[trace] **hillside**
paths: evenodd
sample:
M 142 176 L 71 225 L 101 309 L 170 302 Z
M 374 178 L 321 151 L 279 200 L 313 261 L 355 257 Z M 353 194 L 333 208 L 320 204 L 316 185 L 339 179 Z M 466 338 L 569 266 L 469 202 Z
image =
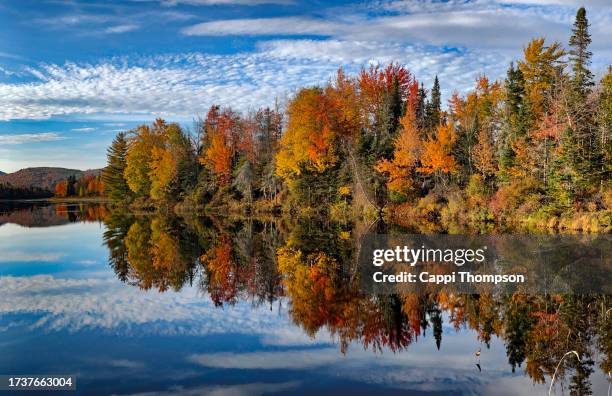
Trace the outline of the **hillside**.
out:
M 100 174 L 101 169 L 88 170 L 84 171 L 73 169 L 54 167 L 35 167 L 31 168 L 25 168 L 13 173 L 0 175 L 0 183 L 9 183 L 14 186 L 21 187 L 28 187 L 33 186 L 45 188 L 52 190 L 58 182 L 66 179 L 71 176 L 80 177 L 89 174 L 96 175 Z
M 7 173 L 0 171 L 0 176 L 3 175 L 5 175 Z

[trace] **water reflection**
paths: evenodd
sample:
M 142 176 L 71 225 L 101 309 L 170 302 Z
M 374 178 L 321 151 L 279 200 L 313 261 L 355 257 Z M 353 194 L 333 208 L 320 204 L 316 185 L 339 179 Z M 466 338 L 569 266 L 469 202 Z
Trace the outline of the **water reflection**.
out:
M 327 366 L 344 373 L 351 365 L 384 368 L 376 379 L 359 370 L 327 384 L 327 389 L 347 389 L 364 382 L 375 389 L 385 377 L 387 390 L 397 387 L 402 376 L 411 376 L 410 389 L 446 391 L 459 388 L 461 394 L 486 394 L 494 391 L 477 378 L 482 369 L 493 382 L 514 378 L 511 393 L 531 393 L 533 384 L 547 384 L 565 353 L 574 349 L 581 359 L 567 357 L 560 366 L 556 379 L 574 394 L 587 394 L 600 388 L 605 374 L 612 371 L 612 325 L 609 295 L 460 295 L 432 293 L 367 296 L 360 292 L 358 274 L 355 270 L 357 243 L 368 227 L 363 224 L 337 223 L 326 220 L 276 218 L 250 219 L 124 213 L 97 205 L 54 206 L 3 211 L 0 220 L 29 226 L 59 224 L 73 222 L 101 222 L 109 263 L 117 278 L 129 288 L 120 292 L 97 281 L 53 280 L 53 288 L 67 294 L 39 300 L 27 293 L 32 284 L 22 277 L 1 277 L 7 305 L 0 312 L 8 315 L 0 325 L 18 327 L 19 314 L 61 310 L 84 289 L 94 296 L 98 287 L 104 288 L 97 305 L 106 300 L 111 308 L 131 300 L 130 313 L 134 323 L 126 322 L 112 331 L 124 334 L 158 332 L 162 326 L 168 334 L 201 334 L 218 325 L 218 331 L 260 335 L 270 345 L 289 348 L 252 350 L 248 341 L 231 340 L 243 346 L 216 350 L 214 346 L 186 351 L 188 364 L 216 370 L 251 370 L 252 380 L 271 392 L 309 391 L 299 380 L 305 371 Z M 101 318 L 95 316 L 96 309 L 77 310 L 74 331 L 83 334 L 91 323 L 102 324 L 119 313 Z M 429 372 L 417 370 L 420 365 L 453 371 L 455 377 L 433 378 Z M 264 311 L 286 309 L 287 317 L 265 316 Z M 115 364 L 138 369 L 138 362 L 114 359 Z M 46 318 L 44 326 L 61 328 L 61 320 Z M 520 376 L 498 375 L 504 372 L 524 372 L 529 381 L 523 383 Z M 260 370 L 272 370 L 280 376 L 273 381 Z M 193 302 L 210 299 L 211 310 Z M 296 376 L 280 375 L 284 370 L 296 370 Z M 321 347 L 295 349 L 313 342 Z M 52 279 L 33 277 L 40 285 Z M 433 337 L 433 344 L 421 344 L 426 337 Z M 208 377 L 206 390 L 215 380 Z M 150 323 L 148 330 L 136 325 Z M 457 348 L 463 349 L 458 356 L 452 352 Z M 395 232 L 387 227 L 379 232 Z

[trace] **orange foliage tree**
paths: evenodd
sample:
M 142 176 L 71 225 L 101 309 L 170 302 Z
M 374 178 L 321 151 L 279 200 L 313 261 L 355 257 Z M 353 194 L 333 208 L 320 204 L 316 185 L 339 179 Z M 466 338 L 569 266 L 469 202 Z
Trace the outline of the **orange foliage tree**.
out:
M 281 147 L 276 159 L 276 174 L 289 182 L 304 170 L 321 173 L 335 164 L 339 159 L 334 145 L 338 132 L 332 122 L 328 110 L 333 107 L 330 99 L 320 88 L 309 88 L 301 90 L 291 102 L 287 110 L 289 117 L 286 133 L 281 140 Z
M 456 137 L 453 125 L 447 124 L 438 126 L 435 134 L 430 134 L 427 140 L 423 144 L 423 154 L 421 158 L 421 162 L 422 166 L 417 169 L 420 171 L 427 174 L 454 173 L 458 167 L 452 152 L 453 144 L 455 143 Z
M 207 167 L 218 179 L 221 186 L 228 185 L 231 179 L 231 174 L 234 157 L 236 150 L 239 123 L 237 115 L 230 110 L 226 110 L 221 113 L 218 106 L 212 106 L 207 116 L 204 126 L 205 130 L 206 148 L 203 155 L 199 157 L 199 162 Z
M 417 119 L 418 83 L 415 79 L 410 85 L 410 94 L 407 101 L 405 114 L 400 121 L 401 129 L 400 133 L 394 141 L 394 154 L 391 160 L 384 159 L 378 162 L 375 169 L 379 172 L 384 173 L 388 176 L 387 186 L 389 190 L 401 193 L 407 192 L 413 185 L 414 172 L 422 153 L 422 144 L 419 132 L 417 128 Z

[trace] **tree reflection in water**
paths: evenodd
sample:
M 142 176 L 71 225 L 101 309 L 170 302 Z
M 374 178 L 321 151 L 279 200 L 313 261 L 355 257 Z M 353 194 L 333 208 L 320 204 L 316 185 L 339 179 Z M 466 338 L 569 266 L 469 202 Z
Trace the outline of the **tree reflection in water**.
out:
M 609 295 L 531 295 L 519 294 L 496 296 L 485 294 L 460 295 L 440 292 L 415 294 L 407 293 L 374 296 L 361 294 L 354 266 L 358 240 L 366 227 L 320 220 L 275 218 L 259 220 L 190 217 L 186 219 L 168 215 L 134 215 L 112 211 L 101 216 L 106 226 L 104 241 L 109 250 L 110 264 L 120 280 L 143 289 L 179 290 L 186 284 L 196 284 L 217 306 L 230 305 L 242 300 L 271 305 L 277 298 L 286 297 L 290 300 L 289 312 L 294 322 L 312 337 L 323 328 L 338 341 L 342 352 L 346 353 L 350 344 L 358 343 L 376 352 L 399 352 L 406 349 L 428 331 L 432 331 L 438 350 L 443 340 L 443 321 L 456 329 L 467 328 L 474 330 L 486 349 L 494 336 L 504 341 L 509 365 L 514 370 L 521 366 L 533 381 L 542 383 L 551 378 L 557 365 L 568 351 L 575 350 L 581 359 L 567 357 L 560 366 L 557 377 L 568 379 L 572 394 L 590 394 L 590 378 L 596 364 L 606 373 L 612 372 L 612 325 Z M 378 224 L 376 232 L 394 233 L 394 229 Z

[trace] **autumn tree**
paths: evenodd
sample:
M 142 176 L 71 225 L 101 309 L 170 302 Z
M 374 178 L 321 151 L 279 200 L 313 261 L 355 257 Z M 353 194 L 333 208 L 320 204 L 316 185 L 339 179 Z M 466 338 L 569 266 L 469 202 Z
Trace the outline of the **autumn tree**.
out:
M 200 163 L 206 166 L 211 173 L 215 176 L 220 186 L 227 186 L 231 181 L 231 176 L 234 158 L 236 152 L 239 123 L 237 115 L 230 110 L 225 110 L 221 112 L 218 106 L 212 106 L 209 112 L 204 126 L 205 130 L 205 137 L 204 152 L 199 158 Z
M 195 182 L 195 155 L 188 137 L 177 124 L 168 124 L 160 132 L 159 145 L 152 148 L 151 153 L 151 160 L 149 177 L 151 181 L 151 197 L 156 200 L 173 201 L 179 199 L 183 193 L 188 192 Z
M 423 142 L 423 153 L 421 159 L 421 166 L 418 170 L 426 174 L 434 174 L 437 179 L 442 179 L 443 175 L 455 172 L 458 168 L 454 157 L 452 153 L 453 146 L 456 140 L 456 135 L 454 130 L 454 126 L 449 124 L 439 126 L 434 134 L 429 134 L 427 140 Z
M 341 111 L 328 93 L 319 88 L 308 88 L 300 90 L 296 96 L 288 105 L 288 122 L 286 131 L 281 140 L 280 149 L 276 157 L 276 174 L 287 182 L 294 194 L 304 200 L 309 205 L 313 202 L 331 202 L 334 198 L 340 181 L 341 149 L 338 144 L 343 131 L 339 122 L 342 118 Z
M 381 173 L 373 171 L 376 164 L 383 160 L 392 160 L 394 140 L 399 129 L 406 101 L 410 95 L 418 95 L 418 91 L 410 90 L 416 81 L 411 73 L 404 67 L 396 63 L 392 63 L 383 68 L 377 65 L 361 71 L 358 80 L 363 113 L 364 126 L 358 141 L 358 156 L 360 165 L 356 171 L 364 188 L 372 198 L 373 203 L 380 208 L 386 204 L 387 194 L 387 180 Z
M 255 161 L 254 171 L 257 181 L 257 188 L 263 197 L 270 200 L 276 197 L 281 187 L 281 180 L 275 175 L 275 155 L 279 149 L 280 141 L 282 134 L 283 114 L 277 107 L 273 109 L 269 108 L 264 108 L 257 111 L 253 118 L 254 130 L 254 139 Z
M 58 183 L 57 183 L 55 187 L 55 196 L 60 197 L 67 197 L 68 195 L 68 182 L 66 181 L 62 181 Z
M 387 175 L 387 186 L 389 190 L 396 193 L 405 194 L 413 187 L 415 175 L 415 171 L 422 152 L 422 144 L 419 132 L 417 129 L 417 120 L 418 94 L 409 96 L 404 116 L 400 119 L 401 129 L 399 134 L 394 141 L 394 150 L 392 160 L 385 159 L 381 160 L 376 166 L 376 170 Z M 418 90 L 418 85 L 415 80 L 413 84 L 414 91 Z
M 161 143 L 160 138 L 160 130 L 166 126 L 164 120 L 158 119 L 152 126 L 142 125 L 135 129 L 129 132 L 128 149 L 126 157 L 126 166 L 124 174 L 127 184 L 132 192 L 136 195 L 142 197 L 149 197 L 151 188 L 151 179 L 150 179 L 152 159 L 153 159 L 152 152 L 154 147 L 159 147 Z
M 566 54 L 562 47 L 558 42 L 554 42 L 550 45 L 546 46 L 544 38 L 539 38 L 531 41 L 524 50 L 524 59 L 519 61 L 518 65 L 522 73 L 525 83 L 525 88 L 531 114 L 537 119 L 541 117 L 547 109 L 547 98 L 554 83 L 562 70 L 561 58 Z

